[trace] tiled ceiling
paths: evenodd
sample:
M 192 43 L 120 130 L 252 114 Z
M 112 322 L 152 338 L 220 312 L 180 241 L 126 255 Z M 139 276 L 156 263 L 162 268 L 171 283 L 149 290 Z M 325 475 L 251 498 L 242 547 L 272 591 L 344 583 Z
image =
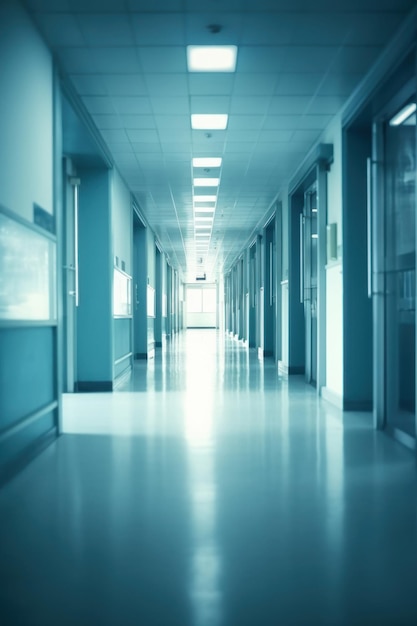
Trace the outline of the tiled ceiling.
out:
M 186 279 L 193 280 L 197 273 L 206 272 L 209 279 L 227 269 L 270 209 L 278 194 L 331 119 L 338 112 L 416 3 L 410 0 L 235 0 L 100 0 L 26 0 L 26 4 L 49 46 L 53 49 L 65 79 L 71 83 L 104 140 L 116 164 L 171 261 Z M 223 157 L 215 215 L 208 254 L 197 253 L 194 234 L 192 157 L 219 156 Z M 238 45 L 237 69 L 234 73 L 188 73 L 186 59 L 186 45 Z M 191 113 L 229 113 L 227 130 L 210 132 L 191 129 Z M 221 26 L 218 33 L 212 33 L 212 24 Z

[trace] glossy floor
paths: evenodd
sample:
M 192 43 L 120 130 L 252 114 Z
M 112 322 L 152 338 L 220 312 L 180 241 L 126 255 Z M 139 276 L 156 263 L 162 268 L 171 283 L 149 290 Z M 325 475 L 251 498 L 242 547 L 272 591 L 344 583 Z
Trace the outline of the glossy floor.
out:
M 278 377 L 273 361 L 261 362 L 240 344 L 213 331 L 189 331 L 176 337 L 152 362 L 136 364 L 134 373 L 114 394 L 85 394 L 64 396 L 64 435 L 0 492 L 0 621 L 1 625 L 60 626 L 72 625 L 105 626 L 299 626 L 417 625 L 417 478 L 414 454 L 382 433 L 372 431 L 370 414 L 343 413 L 316 399 L 315 391 L 298 378 L 288 382 Z

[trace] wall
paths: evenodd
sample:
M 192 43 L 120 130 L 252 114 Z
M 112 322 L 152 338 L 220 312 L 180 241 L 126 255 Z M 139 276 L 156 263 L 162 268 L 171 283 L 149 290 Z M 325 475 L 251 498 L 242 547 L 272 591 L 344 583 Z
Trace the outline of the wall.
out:
M 113 307 L 112 297 L 113 263 L 110 227 L 111 221 L 110 172 L 104 168 L 79 170 L 81 181 L 79 196 L 79 305 L 77 313 L 77 378 L 76 389 L 84 391 L 97 391 L 112 390 L 113 384 Z
M 0 204 L 10 211 L 11 223 L 23 217 L 22 230 L 35 232 L 33 202 L 42 207 L 48 216 L 53 214 L 54 165 L 53 154 L 53 115 L 55 99 L 52 58 L 23 9 L 17 2 L 4 0 L 0 4 L 0 56 L 2 60 L 0 74 Z M 56 436 L 59 416 L 58 373 L 59 368 L 57 322 L 53 319 L 42 322 L 31 319 L 5 320 L 0 320 L 0 484 L 16 469 Z M 10 285 L 11 277 L 4 273 L 4 266 L 0 293 L 15 288 Z M 56 289 L 55 266 L 52 262 L 50 269 L 50 277 Z M 27 272 L 23 265 L 19 266 L 20 257 L 15 260 L 15 272 Z M 38 228 L 41 239 L 45 237 L 44 229 Z M 29 309 L 27 317 L 32 317 Z
M 0 3 L 0 56 L 1 62 L 0 85 L 0 135 L 1 139 L 0 160 L 0 203 L 31 221 L 33 201 L 49 212 L 53 212 L 52 204 L 53 190 L 52 186 L 53 154 L 52 134 L 53 94 L 53 72 L 51 56 L 26 14 L 14 0 L 5 0 Z

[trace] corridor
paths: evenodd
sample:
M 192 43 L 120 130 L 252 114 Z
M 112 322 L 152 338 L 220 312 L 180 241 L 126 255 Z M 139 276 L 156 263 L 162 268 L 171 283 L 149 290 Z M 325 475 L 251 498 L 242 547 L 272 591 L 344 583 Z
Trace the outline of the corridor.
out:
M 189 330 L 175 336 L 151 361 L 136 361 L 132 375 L 114 393 L 66 394 L 63 399 L 63 429 L 65 433 L 0 492 L 1 545 L 0 624 L 6 626 L 405 626 L 417 624 L 416 584 L 417 576 L 417 478 L 414 454 L 384 434 L 372 429 L 370 413 L 343 413 L 316 397 L 315 388 L 306 385 L 300 376 L 288 381 L 278 376 L 273 360 L 258 361 L 256 352 L 216 330 Z

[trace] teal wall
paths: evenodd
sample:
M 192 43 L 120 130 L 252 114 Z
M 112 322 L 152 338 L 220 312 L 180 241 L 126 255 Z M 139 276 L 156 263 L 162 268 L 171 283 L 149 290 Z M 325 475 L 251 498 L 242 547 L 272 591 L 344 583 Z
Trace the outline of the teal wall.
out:
M 54 73 L 52 58 L 26 13 L 18 2 L 5 0 L 0 3 L 0 137 L 0 204 L 12 219 L 24 219 L 30 228 L 34 222 L 34 202 L 49 215 L 53 214 L 54 173 L 57 165 L 54 161 L 53 120 L 55 102 Z M 57 324 L 55 320 L 41 322 L 33 320 L 0 320 L 0 483 L 56 436 L 59 419 L 59 402 L 57 374 L 59 369 L 58 356 Z M 3 286 L 9 278 L 3 274 Z M 51 273 L 57 269 L 51 266 Z
M 113 381 L 112 298 L 112 287 L 113 265 L 110 226 L 110 190 L 109 171 L 105 169 L 86 169 L 81 172 L 81 183 L 79 195 L 79 306 L 77 312 L 77 389 L 89 391 L 98 390 L 111 390 Z
M 351 129 L 345 133 L 344 201 L 345 209 L 343 213 L 343 321 L 343 385 L 344 407 L 350 409 L 370 409 L 372 405 L 372 376 L 373 372 L 372 359 L 372 338 L 373 334 L 372 315 L 372 302 L 367 293 L 367 158 L 371 153 L 371 128 L 367 129 Z
M 0 84 L 0 203 L 32 222 L 33 202 L 35 202 L 51 214 L 53 211 L 53 188 L 52 184 L 53 168 L 53 67 L 51 55 L 25 12 L 16 1 L 2 0 L 0 4 L 0 57 L 1 61 Z

